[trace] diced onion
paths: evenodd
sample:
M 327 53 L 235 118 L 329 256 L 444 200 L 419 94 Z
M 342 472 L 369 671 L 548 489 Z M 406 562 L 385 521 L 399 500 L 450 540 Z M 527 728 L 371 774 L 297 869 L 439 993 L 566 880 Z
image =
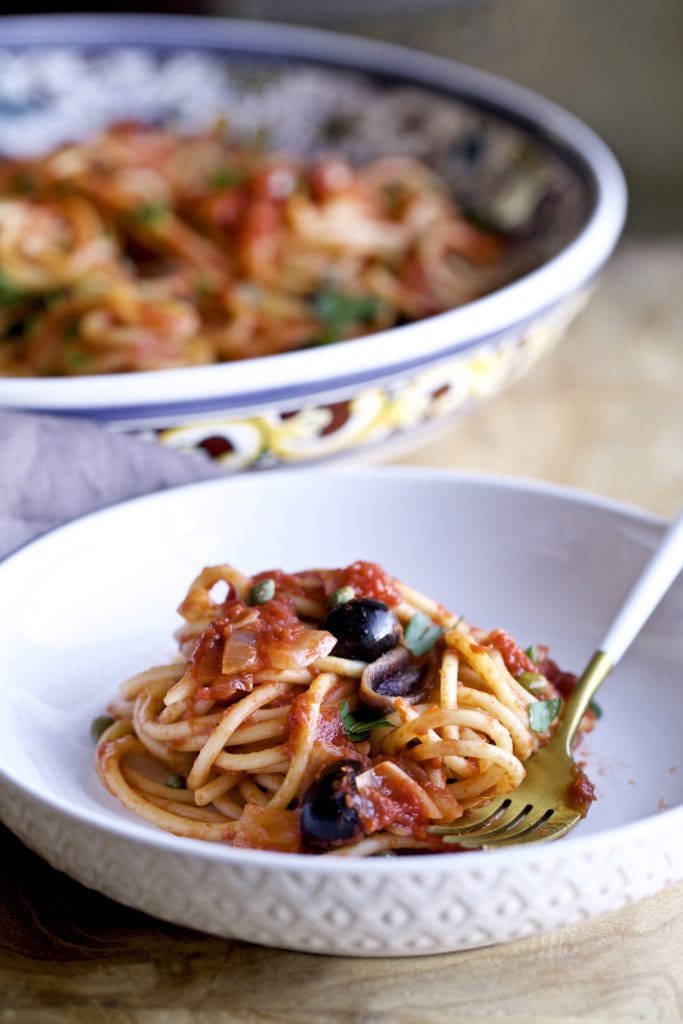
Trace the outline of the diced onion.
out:
M 277 669 L 291 668 L 292 666 L 304 667 L 310 664 L 319 657 L 323 657 L 330 653 L 338 641 L 330 632 L 319 630 L 305 630 L 295 644 L 284 646 L 269 645 L 268 650 L 268 656 L 273 667 Z
M 254 633 L 247 630 L 234 630 L 226 637 L 222 659 L 222 674 L 227 675 L 232 675 L 243 672 L 253 671 L 257 665 L 257 656 L 256 637 Z

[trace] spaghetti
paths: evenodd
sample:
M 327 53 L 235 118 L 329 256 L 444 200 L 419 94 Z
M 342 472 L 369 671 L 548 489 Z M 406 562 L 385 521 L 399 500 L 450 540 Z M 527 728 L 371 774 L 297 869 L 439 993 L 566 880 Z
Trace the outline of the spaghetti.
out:
M 391 577 L 377 564 L 360 561 L 341 569 L 316 569 L 290 574 L 278 570 L 247 577 L 228 564 L 205 568 L 193 582 L 178 611 L 185 621 L 178 632 L 179 658 L 131 677 L 109 709 L 111 717 L 98 743 L 95 763 L 102 782 L 131 812 L 179 836 L 227 842 L 235 846 L 293 852 L 367 856 L 394 851 L 453 850 L 428 828 L 454 822 L 470 809 L 517 788 L 525 774 L 524 763 L 551 736 L 563 699 L 576 678 L 560 671 L 543 646 L 523 651 L 505 631 L 476 629 L 432 599 Z
M 356 168 L 337 153 L 306 158 L 264 150 L 263 145 L 235 141 L 221 124 L 195 135 L 137 123 L 117 123 L 99 135 L 63 146 L 39 158 L 0 161 L 0 375 L 76 375 L 142 371 L 258 357 L 361 336 L 455 307 L 503 284 L 505 248 L 501 236 L 471 224 L 455 204 L 444 183 L 419 161 L 390 155 Z

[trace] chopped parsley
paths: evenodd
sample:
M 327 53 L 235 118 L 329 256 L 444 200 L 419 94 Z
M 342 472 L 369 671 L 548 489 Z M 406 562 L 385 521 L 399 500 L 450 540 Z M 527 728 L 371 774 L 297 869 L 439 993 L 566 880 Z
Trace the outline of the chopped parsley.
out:
M 92 365 L 93 359 L 90 355 L 75 348 L 67 348 L 64 353 L 64 361 L 69 367 L 75 370 L 82 370 Z
M 150 227 L 156 227 L 169 216 L 170 212 L 169 206 L 164 202 L 159 200 L 155 200 L 139 205 L 132 213 L 133 219 L 136 223 Z
M 552 724 L 558 716 L 562 702 L 560 698 L 551 698 L 553 699 L 537 701 L 529 705 L 528 713 L 529 719 L 530 729 L 538 734 L 544 734 L 548 732 Z
M 223 167 L 216 169 L 209 177 L 208 182 L 209 188 L 219 191 L 230 189 L 244 182 L 246 176 L 243 171 L 233 167 Z
M 382 717 L 369 720 L 359 718 L 351 712 L 347 700 L 341 704 L 339 715 L 347 738 L 355 742 L 360 742 L 366 739 L 374 729 L 383 726 L 393 727 L 392 723 Z
M 219 290 L 214 282 L 206 278 L 200 278 L 195 285 L 195 298 L 196 302 L 201 303 L 210 301 L 219 294 Z
M 366 323 L 376 316 L 380 308 L 380 300 L 373 296 L 364 296 L 352 295 L 332 290 L 323 290 L 314 297 L 312 303 L 314 311 L 324 326 L 323 332 L 316 340 L 316 344 L 321 345 L 333 343 L 341 340 L 352 325 Z
M 10 305 L 22 301 L 25 297 L 25 292 L 21 288 L 16 285 L 0 270 L 0 305 Z
M 413 655 L 420 656 L 428 652 L 443 635 L 443 628 L 433 623 L 431 619 L 423 613 L 418 611 L 413 615 L 404 631 L 404 644 Z

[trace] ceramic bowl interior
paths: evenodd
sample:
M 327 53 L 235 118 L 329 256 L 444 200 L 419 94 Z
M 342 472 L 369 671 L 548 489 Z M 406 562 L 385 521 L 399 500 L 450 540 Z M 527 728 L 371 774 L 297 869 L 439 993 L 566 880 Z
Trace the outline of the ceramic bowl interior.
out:
M 663 523 L 632 509 L 552 487 L 501 479 L 418 471 L 321 469 L 313 491 L 310 471 L 245 475 L 172 490 L 87 517 L 33 543 L 0 565 L 0 613 L 5 629 L 0 661 L 0 816 L 21 838 L 61 870 L 116 899 L 181 925 L 270 945 L 317 952 L 370 956 L 442 952 L 506 941 L 577 922 L 623 905 L 683 878 L 683 763 L 681 751 L 683 644 L 683 580 L 675 584 L 597 698 L 604 714 L 580 751 L 599 798 L 573 834 L 558 841 L 502 850 L 361 860 L 252 851 L 171 836 L 132 816 L 104 791 L 95 776 L 90 725 L 129 674 L 167 659 L 174 649 L 175 608 L 199 566 L 231 560 L 249 573 L 277 565 L 293 570 L 312 565 L 344 565 L 360 557 L 373 560 L 483 626 L 508 628 L 521 643 L 548 642 L 562 667 L 579 670 L 597 645 L 617 606 L 662 533 Z
M 234 132 L 247 138 L 261 137 L 267 146 L 309 153 L 338 149 L 357 162 L 386 154 L 410 155 L 425 162 L 442 176 L 469 217 L 505 229 L 511 239 L 508 267 L 500 288 L 490 295 L 450 312 L 350 342 L 210 367 L 65 379 L 0 379 L 0 406 L 88 416 L 130 430 L 145 430 L 173 447 L 203 447 L 231 468 L 303 462 L 353 451 L 449 419 L 514 380 L 557 340 L 587 294 L 614 245 L 624 218 L 625 191 L 619 168 L 600 140 L 570 115 L 527 91 L 469 68 L 407 50 L 318 31 L 262 24 L 196 19 L 91 16 L 4 20 L 0 51 L 0 153 L 35 155 L 61 142 L 91 134 L 116 119 L 137 119 L 197 128 L 226 115 Z

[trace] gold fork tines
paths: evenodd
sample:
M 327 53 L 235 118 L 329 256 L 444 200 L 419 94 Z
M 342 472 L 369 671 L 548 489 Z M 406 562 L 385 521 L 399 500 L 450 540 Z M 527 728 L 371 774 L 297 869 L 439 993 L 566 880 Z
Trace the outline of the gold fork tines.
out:
M 567 701 L 559 725 L 550 743 L 532 755 L 526 764 L 526 777 L 515 791 L 476 810 L 452 826 L 432 826 L 429 832 L 442 836 L 445 843 L 474 848 L 533 842 L 557 838 L 571 829 L 582 817 L 582 809 L 572 803 L 572 792 L 578 769 L 572 755 L 572 743 L 584 713 L 597 689 L 612 669 L 612 661 L 603 650 L 594 654 Z

